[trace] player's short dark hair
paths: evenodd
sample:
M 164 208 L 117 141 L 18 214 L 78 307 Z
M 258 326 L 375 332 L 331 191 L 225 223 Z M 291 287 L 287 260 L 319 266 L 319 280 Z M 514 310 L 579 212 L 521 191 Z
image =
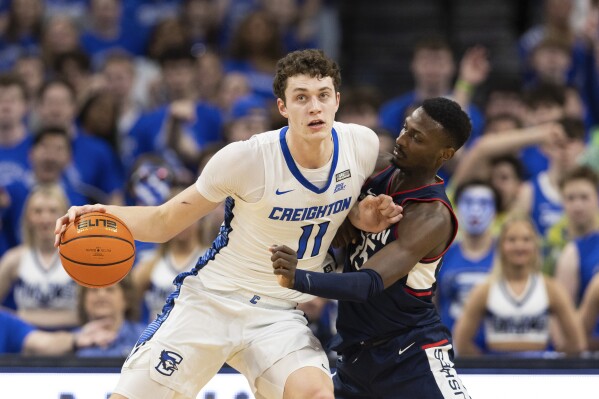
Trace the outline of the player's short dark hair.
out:
M 36 146 L 44 139 L 49 136 L 57 136 L 64 137 L 67 143 L 71 148 L 71 141 L 67 131 L 65 128 L 58 126 L 44 126 L 35 132 L 34 136 L 33 134 L 32 148 Z
M 593 169 L 586 165 L 582 165 L 575 168 L 568 172 L 559 182 L 559 186 L 560 190 L 563 190 L 566 184 L 572 181 L 577 180 L 585 180 L 592 184 L 595 188 L 595 189 L 599 191 L 599 176 Z
M 291 52 L 277 62 L 275 75 L 273 83 L 273 91 L 276 97 L 285 101 L 285 91 L 288 79 L 294 76 L 303 74 L 312 77 L 320 78 L 331 77 L 333 81 L 335 92 L 339 91 L 341 83 L 340 67 L 335 61 L 327 57 L 322 50 L 314 49 L 308 49 Z
M 423 100 L 422 107 L 427 114 L 434 120 L 439 123 L 448 134 L 449 141 L 452 147 L 456 150 L 462 147 L 465 142 L 469 139 L 472 127 L 470 119 L 466 113 L 462 109 L 459 104 L 452 100 L 442 97 L 434 98 Z
M 491 190 L 494 198 L 494 202 L 496 211 L 499 212 L 502 208 L 501 198 L 500 194 L 497 189 L 493 186 L 488 181 L 480 179 L 471 179 L 463 182 L 457 186 L 454 195 L 454 203 L 458 204 L 460 200 L 462 195 L 468 188 L 476 186 L 483 186 Z

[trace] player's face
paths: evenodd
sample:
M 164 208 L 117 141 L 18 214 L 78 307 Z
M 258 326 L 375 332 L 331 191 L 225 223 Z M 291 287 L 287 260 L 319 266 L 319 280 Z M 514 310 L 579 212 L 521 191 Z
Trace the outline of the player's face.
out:
M 331 133 L 335 115 L 338 109 L 340 96 L 335 90 L 331 77 L 318 78 L 305 75 L 297 75 L 288 78 L 285 93 L 285 103 L 282 98 L 277 100 L 278 109 L 282 116 L 288 119 L 290 133 L 298 136 L 302 139 L 311 141 L 328 139 Z
M 565 213 L 570 222 L 582 229 L 586 229 L 586 227 L 594 224 L 599 214 L 599 200 L 597 191 L 593 184 L 587 180 L 583 179 L 578 179 L 567 182 L 562 191 L 562 197 Z
M 396 166 L 405 170 L 416 169 L 437 170 L 444 161 L 443 157 L 448 155 L 444 153 L 450 150 L 447 145 L 444 133 L 442 127 L 438 123 L 428 116 L 424 110 L 420 107 L 413 112 L 406 120 L 394 147 L 392 161 Z
M 522 221 L 516 221 L 507 226 L 501 244 L 502 259 L 505 265 L 509 267 L 523 268 L 532 266 L 535 260 L 537 248 L 536 235 L 532 227 L 529 223 Z

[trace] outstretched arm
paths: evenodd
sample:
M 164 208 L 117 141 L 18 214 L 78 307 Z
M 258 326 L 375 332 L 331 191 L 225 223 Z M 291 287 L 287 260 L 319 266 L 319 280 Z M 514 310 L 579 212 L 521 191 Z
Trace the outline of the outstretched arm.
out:
M 67 225 L 81 215 L 92 212 L 107 212 L 116 216 L 122 220 L 132 233 L 136 240 L 150 242 L 163 242 L 167 241 L 215 208 L 218 204 L 208 200 L 199 193 L 194 184 L 192 185 L 161 206 L 118 206 L 97 204 L 93 205 L 73 206 L 68 210 L 67 214 L 57 220 L 55 232 L 55 246 L 58 246 L 62 232 L 66 229 Z
M 423 258 L 436 256 L 442 253 L 453 234 L 453 227 L 448 209 L 438 201 L 430 203 L 412 203 L 406 207 L 403 220 L 395 226 L 399 239 L 393 241 L 371 257 L 362 267 L 360 272 L 342 274 L 309 272 L 297 268 L 297 257 L 294 251 L 285 246 L 275 246 L 271 248 L 274 272 L 281 286 L 325 298 L 363 302 L 378 294 L 408 274 L 413 267 Z

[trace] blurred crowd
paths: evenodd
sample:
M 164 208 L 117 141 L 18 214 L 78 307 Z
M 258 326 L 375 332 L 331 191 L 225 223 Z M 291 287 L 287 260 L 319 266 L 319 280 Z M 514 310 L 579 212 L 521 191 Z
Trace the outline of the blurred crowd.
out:
M 277 111 L 271 85 L 276 62 L 284 53 L 303 48 L 323 48 L 329 55 L 338 56 L 341 27 L 337 1 L 317 0 L 12 0 L 0 3 L 0 304 L 0 352 L 51 355 L 75 352 L 82 356 L 125 356 L 149 321 L 159 314 L 176 274 L 190 268 L 218 235 L 224 209 L 220 208 L 164 245 L 137 244 L 137 260 L 131 275 L 113 287 L 92 290 L 79 288 L 62 269 L 54 244 L 54 221 L 72 205 L 95 203 L 154 205 L 162 203 L 193 182 L 213 153 L 227 144 L 286 124 Z M 343 85 L 337 121 L 366 125 L 379 134 L 381 150 L 390 153 L 407 117 L 426 97 L 451 96 L 467 111 L 474 125 L 471 140 L 442 172 L 460 223 L 459 238 L 446 254 L 437 279 L 436 304 L 444 323 L 453 330 L 457 355 L 499 354 L 538 356 L 574 355 L 599 350 L 599 77 L 599 0 L 544 0 L 542 22 L 529 28 L 518 41 L 521 75 L 491 79 L 490 43 L 481 43 L 457 55 L 445 38 L 432 34 L 415 42 L 410 63 L 414 89 L 385 99 L 380 88 L 367 85 Z M 302 306 L 316 335 L 325 343 L 335 332 L 336 305 L 334 301 L 317 299 Z

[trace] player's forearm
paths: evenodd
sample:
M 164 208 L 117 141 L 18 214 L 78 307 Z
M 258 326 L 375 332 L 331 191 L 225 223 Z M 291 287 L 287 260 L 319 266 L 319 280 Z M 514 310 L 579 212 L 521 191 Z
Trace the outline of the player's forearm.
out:
M 165 216 L 159 206 L 126 206 L 128 207 L 108 205 L 106 207 L 107 212 L 116 216 L 122 220 L 129 229 L 136 240 L 146 242 L 155 242 L 159 243 L 167 241 L 175 235 L 175 231 L 171 232 L 173 225 L 168 223 Z
M 296 269 L 293 289 L 305 293 L 324 298 L 331 299 L 359 302 L 365 302 L 370 298 L 381 293 L 384 289 L 383 281 L 380 275 L 375 271 L 371 269 L 363 269 L 359 272 L 338 274 L 339 273 L 324 273 L 310 272 L 299 269 Z

